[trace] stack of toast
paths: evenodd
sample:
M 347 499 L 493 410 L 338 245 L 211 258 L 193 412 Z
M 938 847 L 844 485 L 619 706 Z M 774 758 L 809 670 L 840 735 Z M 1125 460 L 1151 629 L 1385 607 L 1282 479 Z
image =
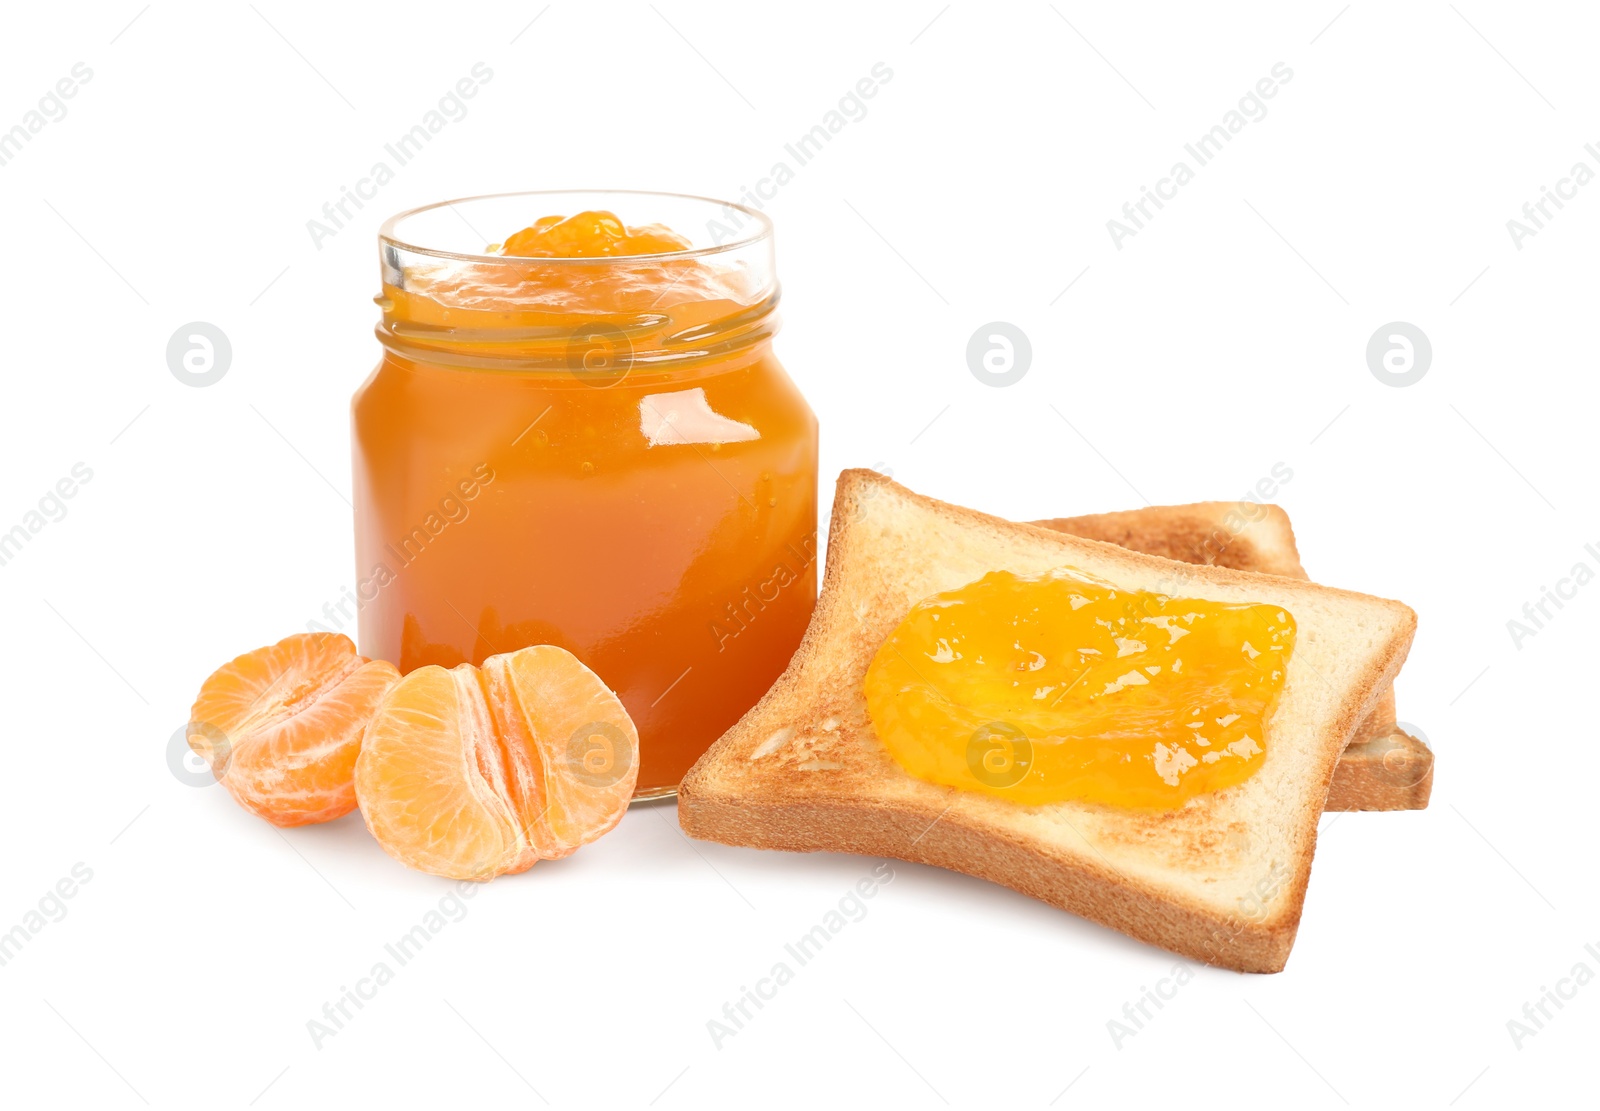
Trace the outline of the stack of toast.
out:
M 1207 503 L 1028 523 L 1011 522 L 915 494 L 873 471 L 853 470 L 839 476 L 823 585 L 810 627 L 788 668 L 763 699 L 705 754 L 679 788 L 679 821 L 691 837 L 777 850 L 852 852 L 932 864 L 991 880 L 1192 959 L 1242 971 L 1281 971 L 1296 935 L 1322 810 L 1418 809 L 1427 805 L 1433 754 L 1396 725 L 1392 685 L 1415 633 L 1416 615 L 1402 603 L 1313 584 L 1302 569 L 1287 516 L 1274 506 Z M 863 694 L 864 673 L 880 645 L 918 601 L 1003 569 L 1030 576 L 1063 567 L 1126 589 L 1234 603 L 1276 603 L 1294 613 L 1299 635 L 1267 733 L 1266 757 L 1250 779 L 1167 810 L 1144 810 L 1073 801 L 1031 806 L 916 778 L 896 764 L 872 729 Z

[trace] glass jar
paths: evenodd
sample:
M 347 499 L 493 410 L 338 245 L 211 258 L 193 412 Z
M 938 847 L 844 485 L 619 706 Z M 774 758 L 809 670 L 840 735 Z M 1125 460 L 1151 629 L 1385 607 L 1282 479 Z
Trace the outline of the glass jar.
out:
M 697 757 L 766 692 L 798 646 L 816 598 L 816 419 L 771 350 L 778 296 L 770 221 L 742 206 L 664 193 L 549 193 L 478 197 L 428 206 L 395 216 L 380 231 L 383 360 L 352 400 L 360 643 L 362 654 L 395 662 L 403 673 L 424 665 L 452 666 L 543 642 L 567 648 L 617 691 L 639 730 L 638 798 L 670 794 Z M 587 258 L 512 258 L 488 252 L 491 243 L 545 216 L 610 209 L 629 225 L 661 223 L 691 241 L 688 249 L 664 254 Z

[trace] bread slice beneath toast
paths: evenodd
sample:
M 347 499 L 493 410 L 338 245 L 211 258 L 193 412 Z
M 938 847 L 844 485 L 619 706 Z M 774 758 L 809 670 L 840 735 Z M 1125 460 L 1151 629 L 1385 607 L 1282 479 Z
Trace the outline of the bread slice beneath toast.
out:
M 1400 669 L 1415 629 L 1415 615 L 1403 604 L 1290 579 L 1180 563 L 1038 527 L 1006 521 L 915 494 L 872 471 L 841 473 L 834 505 L 824 583 L 812 622 L 789 667 L 764 698 L 704 755 L 679 787 L 679 822 L 689 835 L 734 845 L 795 851 L 841 851 L 893 857 L 952 869 L 996 882 L 1195 960 L 1243 971 L 1282 970 L 1297 932 L 1322 806 L 1339 754 Z M 861 684 L 874 653 L 916 601 L 1002 568 L 1029 575 L 1067 566 L 1128 589 L 1170 590 L 1181 577 L 1187 594 L 1222 602 L 1279 604 L 1294 615 L 1299 631 L 1279 701 L 1267 728 L 1262 765 L 1247 781 L 1163 812 L 1081 803 L 1030 806 L 917 780 L 892 761 L 869 722 Z
M 1241 501 L 1194 503 L 1036 521 L 1037 525 L 1191 564 L 1217 566 L 1300 579 L 1310 578 L 1302 565 L 1288 514 L 1277 505 Z M 1434 759 L 1431 748 L 1399 727 L 1391 687 L 1341 755 L 1324 808 L 1329 811 L 1426 809 L 1431 795 Z

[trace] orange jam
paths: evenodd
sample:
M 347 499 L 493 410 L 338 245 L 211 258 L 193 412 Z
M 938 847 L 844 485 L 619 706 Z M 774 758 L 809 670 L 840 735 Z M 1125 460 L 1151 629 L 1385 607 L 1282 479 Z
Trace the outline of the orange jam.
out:
M 1001 571 L 919 602 L 879 649 L 866 674 L 865 694 L 873 727 L 895 761 L 917 778 L 1031 804 L 1078 800 L 1135 808 L 1173 809 L 1190 798 L 1240 783 L 1259 769 L 1266 750 L 1266 724 L 1281 689 L 1297 630 L 1292 614 L 1274 605 L 1221 603 L 1124 590 L 1063 570 L 1032 578 Z
M 511 236 L 501 245 L 491 245 L 488 253 L 524 257 L 581 258 L 669 253 L 683 251 L 691 245 L 688 240 L 659 225 L 629 228 L 612 213 L 603 211 L 586 211 L 571 217 L 546 216 Z
M 353 401 L 360 641 L 364 652 L 410 671 L 427 663 L 452 667 L 544 642 L 568 649 L 619 694 L 639 734 L 638 796 L 669 793 L 700 754 L 758 700 L 786 666 L 806 627 L 816 597 L 816 420 L 771 351 L 778 289 L 772 266 L 770 224 L 740 209 L 752 234 L 725 246 L 697 242 L 692 230 L 714 218 L 727 222 L 732 205 L 653 194 L 527 194 L 456 202 L 398 216 L 383 232 L 382 361 Z M 668 214 L 662 222 L 627 226 L 595 199 Z M 485 249 L 490 234 L 518 228 L 501 243 Z M 529 217 L 560 206 L 575 216 Z

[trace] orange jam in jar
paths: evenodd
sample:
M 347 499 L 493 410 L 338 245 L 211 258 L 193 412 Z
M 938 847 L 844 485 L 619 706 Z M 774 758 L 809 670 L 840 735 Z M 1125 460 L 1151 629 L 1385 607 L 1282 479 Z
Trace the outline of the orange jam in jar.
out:
M 568 648 L 618 693 L 638 728 L 638 798 L 670 793 L 700 754 L 758 700 L 786 666 L 807 624 L 816 597 L 816 419 L 772 352 L 778 294 L 769 221 L 754 211 L 698 198 L 646 193 L 524 193 L 448 202 L 397 215 L 381 232 L 383 360 L 352 401 L 360 640 L 363 654 L 394 661 L 404 673 L 428 663 L 451 667 L 542 642 Z

